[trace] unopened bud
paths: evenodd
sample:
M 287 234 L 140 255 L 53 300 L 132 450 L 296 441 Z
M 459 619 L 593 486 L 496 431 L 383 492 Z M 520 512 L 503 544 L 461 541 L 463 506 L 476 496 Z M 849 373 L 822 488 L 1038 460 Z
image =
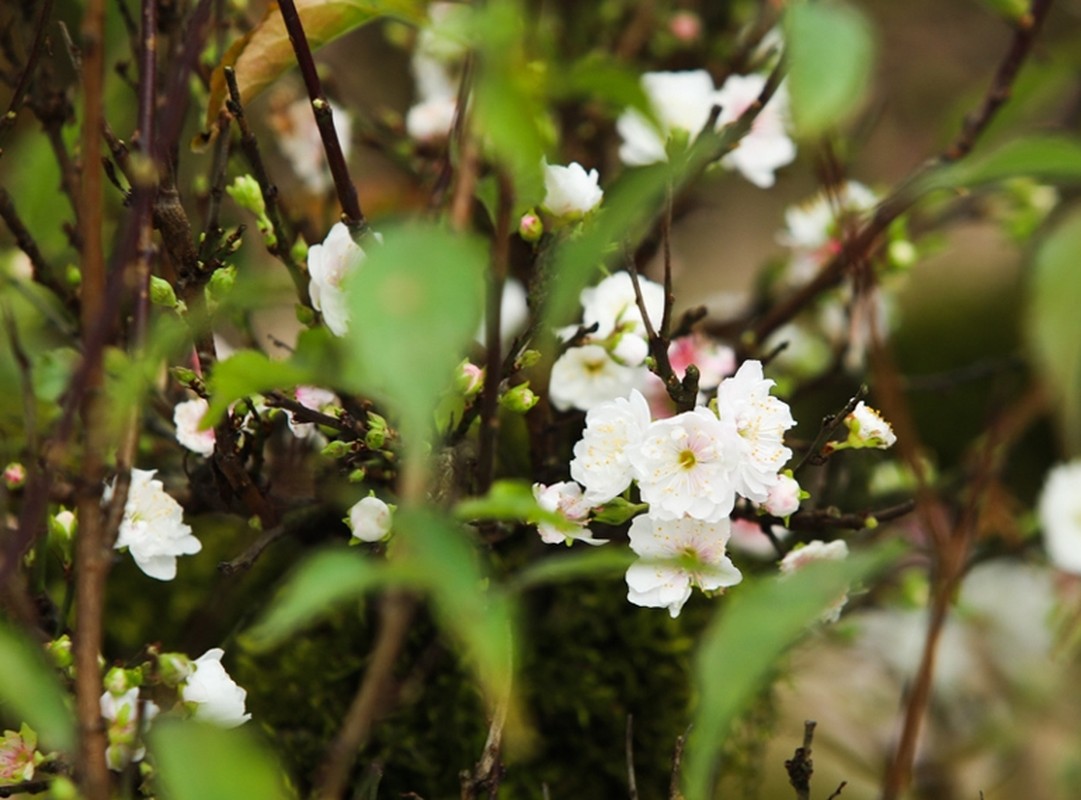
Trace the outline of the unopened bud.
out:
M 541 218 L 536 213 L 530 212 L 522 215 L 519 226 L 519 234 L 523 240 L 532 243 L 537 242 L 542 236 L 544 232 L 544 227 Z
M 505 408 L 516 413 L 526 413 L 536 405 L 540 398 L 530 389 L 528 381 L 512 388 L 505 393 L 499 400 L 500 404 Z

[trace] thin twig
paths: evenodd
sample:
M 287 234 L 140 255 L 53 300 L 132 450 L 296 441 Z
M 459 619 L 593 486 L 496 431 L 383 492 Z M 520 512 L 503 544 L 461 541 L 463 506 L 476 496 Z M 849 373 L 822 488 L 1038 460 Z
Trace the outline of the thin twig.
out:
M 845 421 L 848 416 L 867 395 L 867 386 L 861 386 L 840 411 L 835 414 L 829 415 L 823 418 L 819 432 L 800 460 L 793 469 L 793 473 L 798 473 L 807 463 L 816 464 L 824 463 L 821 451 L 824 445 L 830 440 L 834 433 Z
M 507 275 L 509 255 L 511 216 L 513 209 L 513 189 L 509 177 L 500 172 L 499 181 L 499 195 L 496 224 L 497 228 L 492 249 L 487 291 L 486 328 L 486 376 L 482 391 L 480 406 L 481 423 L 478 452 L 477 479 L 477 491 L 479 495 L 486 494 L 494 476 L 496 438 L 499 424 L 499 412 L 498 399 L 500 389 L 502 360 L 501 349 L 501 322 L 502 295 Z
M 690 731 L 690 726 L 682 735 L 677 737 L 673 751 L 672 766 L 669 788 L 668 800 L 684 800 L 684 796 L 681 790 L 682 774 L 682 762 L 685 744 Z
M 361 209 L 356 189 L 349 174 L 348 168 L 333 122 L 331 107 L 322 89 L 321 83 L 300 17 L 293 0 L 280 0 L 279 7 L 287 31 L 309 96 L 341 208 L 344 222 L 355 238 L 364 233 L 367 225 Z
M 633 715 L 628 714 L 627 718 L 625 734 L 625 757 L 627 769 L 628 787 L 628 794 L 629 800 L 638 800 L 638 793 L 634 760 L 633 733 Z
M 415 599 L 399 591 L 392 591 L 384 595 L 380 608 L 381 622 L 380 629 L 368 668 L 340 729 L 319 770 L 313 795 L 318 800 L 340 800 L 345 792 L 349 774 L 358 752 L 369 736 L 375 718 L 391 684 L 393 668 L 406 637 L 416 606 Z
M 0 137 L 4 134 L 8 128 L 13 126 L 17 118 L 18 113 L 25 101 L 26 95 L 44 47 L 45 37 L 48 22 L 51 17 L 54 4 L 54 0 L 43 0 L 40 5 L 40 9 L 35 28 L 33 41 L 25 63 L 14 89 L 7 111 L 0 121 Z M 0 156 L 4 152 L 0 148 Z

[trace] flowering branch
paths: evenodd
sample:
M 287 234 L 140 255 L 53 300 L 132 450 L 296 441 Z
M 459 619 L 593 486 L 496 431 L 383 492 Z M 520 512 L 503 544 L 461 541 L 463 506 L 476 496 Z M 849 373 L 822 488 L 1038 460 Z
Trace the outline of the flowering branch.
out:
M 226 103 L 228 111 L 235 119 L 241 134 L 240 144 L 258 185 L 274 235 L 274 243 L 267 250 L 284 264 L 292 279 L 300 302 L 310 308 L 311 304 L 308 289 L 308 280 L 300 266 L 293 257 L 291 249 L 292 237 L 287 231 L 282 220 L 277 187 L 270 179 L 264 164 L 257 140 L 247 121 L 241 101 L 241 96 L 234 69 L 227 66 L 224 71 L 229 93 Z
M 333 123 L 331 107 L 324 94 L 311 51 L 294 0 L 281 0 L 279 6 L 312 106 L 316 122 L 323 144 L 343 215 L 343 221 L 355 238 L 365 232 L 367 224 L 362 212 L 355 187 L 349 175 L 343 152 Z

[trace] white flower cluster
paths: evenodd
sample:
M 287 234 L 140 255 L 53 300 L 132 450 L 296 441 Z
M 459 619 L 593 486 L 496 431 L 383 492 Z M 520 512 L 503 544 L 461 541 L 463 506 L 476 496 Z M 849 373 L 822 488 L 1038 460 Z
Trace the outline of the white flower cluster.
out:
M 555 408 L 562 410 L 573 408 L 587 411 L 601 403 L 626 396 L 634 389 L 644 389 L 648 370 L 644 364 L 648 353 L 647 331 L 637 302 L 632 276 L 625 272 L 618 272 L 604 279 L 597 287 L 583 289 L 580 298 L 583 309 L 582 328 L 596 327 L 580 344 L 569 348 L 553 365 L 550 384 L 550 399 Z M 661 285 L 640 277 L 638 282 L 646 310 L 653 326 L 659 326 L 664 311 L 664 290 Z M 575 325 L 560 332 L 564 338 L 572 337 L 579 328 Z
M 132 469 L 131 482 L 121 524 L 115 545 L 116 549 L 127 548 L 138 566 L 145 574 L 159 580 L 172 580 L 177 574 L 177 556 L 199 553 L 203 544 L 192 534 L 192 530 L 183 520 L 183 507 L 164 490 L 163 482 L 153 479 L 156 471 Z M 103 503 L 109 503 L 115 487 L 109 484 L 103 494 Z
M 764 378 L 760 361 L 746 361 L 734 375 L 719 382 L 715 406 L 701 406 L 670 417 L 653 419 L 646 398 L 633 388 L 627 396 L 597 403 L 587 413 L 584 433 L 575 448 L 569 471 L 575 482 L 533 487 L 541 507 L 558 512 L 582 531 L 540 530 L 543 541 L 551 543 L 581 539 L 595 543 L 587 527 L 591 510 L 618 498 L 634 483 L 648 511 L 632 520 L 630 546 L 641 559 L 627 571 L 628 599 L 636 605 L 664 607 L 677 617 L 695 585 L 710 592 L 738 583 L 742 576 L 725 554 L 731 531 L 730 516 L 738 497 L 788 515 L 797 509 L 801 491 L 792 477 L 779 473 L 792 454 L 783 441 L 785 432 L 795 424 L 788 405 L 770 394 L 773 381 Z
M 668 160 L 668 147 L 676 140 L 691 143 L 707 125 L 713 106 L 719 106 L 721 111 L 716 124 L 718 129 L 738 119 L 758 98 L 767 80 L 761 75 L 731 75 L 719 90 L 706 70 L 681 72 L 654 72 L 643 74 L 641 81 L 656 122 L 636 109 L 628 109 L 617 119 L 617 129 L 623 140 L 619 153 L 623 163 L 634 167 Z M 796 148 L 787 131 L 787 95 L 783 84 L 754 120 L 751 130 L 721 162 L 722 166 L 739 171 L 745 178 L 760 187 L 767 188 L 775 182 L 775 170 L 795 160 Z

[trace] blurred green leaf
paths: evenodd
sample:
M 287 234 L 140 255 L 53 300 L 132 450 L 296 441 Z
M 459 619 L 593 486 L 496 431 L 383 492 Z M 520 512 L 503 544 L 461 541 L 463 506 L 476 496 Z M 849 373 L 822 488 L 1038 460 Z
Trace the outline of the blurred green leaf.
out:
M 510 587 L 514 592 L 522 592 L 542 585 L 567 582 L 585 578 L 606 577 L 623 573 L 636 560 L 636 556 L 629 549 L 603 546 L 568 553 L 550 556 L 528 566 L 516 574 L 511 582 Z
M 339 605 L 356 599 L 376 588 L 393 584 L 410 583 L 409 575 L 401 566 L 368 557 L 354 550 L 333 549 L 319 552 L 304 561 L 288 579 L 257 624 L 244 635 L 244 644 L 255 651 L 270 649 L 279 645 L 295 633 L 310 625 Z
M 1016 177 L 1030 177 L 1042 180 L 1072 182 L 1081 181 L 1081 142 L 1074 138 L 1059 136 L 1040 135 L 1013 140 L 988 153 L 979 153 L 935 171 L 927 176 L 920 188 L 924 190 L 974 187 Z
M 814 563 L 789 576 L 768 578 L 734 588 L 725 599 L 721 609 L 702 639 L 696 658 L 696 672 L 700 698 L 686 750 L 683 775 L 684 794 L 690 798 L 712 797 L 710 787 L 716 756 L 734 721 L 753 699 L 760 687 L 775 671 L 780 658 L 853 583 L 869 577 L 895 561 L 901 551 L 898 547 L 887 547 L 840 561 Z
M 38 353 L 33 360 L 32 371 L 34 393 L 38 400 L 55 404 L 68 388 L 71 377 L 81 360 L 81 356 L 75 348 L 62 347 Z
M 75 747 L 75 727 L 73 718 L 55 671 L 48 663 L 42 649 L 5 624 L 0 623 L 0 696 L 6 716 L 16 722 L 25 722 L 37 732 L 45 748 L 70 751 Z
M 287 788 L 285 777 L 272 754 L 259 742 L 250 726 L 228 730 L 207 724 L 172 718 L 163 718 L 155 722 L 148 736 L 148 743 L 156 768 L 156 780 L 164 800 L 237 800 L 242 797 L 262 800 L 288 800 L 294 796 Z
M 991 10 L 1005 19 L 1011 22 L 1017 22 L 1028 13 L 1029 8 L 1029 4 L 1028 0 L 982 0 L 983 4 Z
M 478 8 L 473 18 L 476 28 L 472 39 L 478 43 L 478 70 L 474 86 L 474 125 L 485 133 L 495 159 L 505 166 L 513 177 L 516 206 L 529 207 L 538 204 L 543 198 L 543 181 L 541 163 L 548 142 L 554 140 L 554 129 L 546 114 L 547 103 L 544 94 L 546 79 L 542 63 L 528 60 L 524 44 L 527 15 L 517 0 L 495 0 Z
M 1077 267 L 1081 252 L 1081 211 L 1075 211 L 1055 228 L 1037 252 L 1032 277 L 1031 299 L 1026 319 L 1027 337 L 1035 356 L 1036 367 L 1055 399 L 1054 410 L 1070 456 L 1081 455 L 1081 336 L 1078 332 L 1078 311 L 1081 307 L 1081 270 Z
M 582 99 L 598 99 L 616 111 L 634 107 L 648 118 L 655 114 L 641 83 L 640 72 L 599 52 L 593 52 L 552 76 L 550 83 L 552 95 L 557 99 L 575 100 Z M 553 65 L 553 69 L 558 69 L 558 65 Z
M 211 75 L 210 92 L 205 124 L 211 130 L 228 93 L 223 69 L 229 65 L 234 68 L 243 103 L 246 103 L 297 62 L 278 5 L 270 4 L 263 20 L 244 36 L 233 43 Z M 314 50 L 377 18 L 390 16 L 418 24 L 423 18 L 426 5 L 418 0 L 296 0 L 296 6 L 310 47 Z
M 381 398 L 401 416 L 405 435 L 425 435 L 441 393 L 451 385 L 455 370 L 478 327 L 483 305 L 482 277 L 487 264 L 487 254 L 481 239 L 429 225 L 410 224 L 384 230 L 384 245 L 369 247 L 363 267 L 347 280 L 346 288 L 352 324 L 344 340 L 351 357 L 342 376 L 353 388 Z
M 230 405 L 241 398 L 273 389 L 285 389 L 308 383 L 318 383 L 318 376 L 310 370 L 289 361 L 273 361 L 263 354 L 252 350 L 242 350 L 216 365 L 208 381 L 208 388 L 211 395 L 209 409 L 203 423 L 212 426 L 218 423 Z
M 479 564 L 476 550 L 469 538 L 459 526 L 428 510 L 401 509 L 396 516 L 395 528 L 401 538 L 399 555 L 419 575 L 424 575 L 439 623 L 461 644 L 492 704 L 508 700 L 514 666 L 513 649 L 513 611 L 510 599 L 502 592 L 491 587 Z
M 817 136 L 845 121 L 857 108 L 866 89 L 873 62 L 874 44 L 870 26 L 862 14 L 849 6 L 826 2 L 789 4 L 784 21 L 787 60 L 789 69 L 787 83 L 790 97 L 793 120 L 799 134 L 804 137 Z

